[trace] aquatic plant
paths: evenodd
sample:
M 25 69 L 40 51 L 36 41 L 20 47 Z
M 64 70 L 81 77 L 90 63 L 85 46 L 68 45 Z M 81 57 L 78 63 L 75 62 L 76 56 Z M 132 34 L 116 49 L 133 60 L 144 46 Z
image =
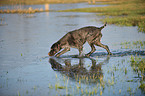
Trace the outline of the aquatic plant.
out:
M 59 89 L 65 89 L 67 87 L 63 86 L 58 85 L 60 84 L 55 84 L 55 88 L 56 90 Z
M 125 74 L 127 74 L 127 68 L 125 68 Z
M 145 82 L 144 84 L 142 80 L 141 83 L 142 84 L 138 87 L 145 93 Z
M 7 25 L 5 21 L 4 23 L 5 18 L 0 17 L 0 22 L 1 20 L 0 26 L 8 25 L 8 23 Z
M 121 89 L 119 89 L 119 94 L 121 94 Z
M 53 89 L 53 87 L 50 83 L 48 88 Z
M 145 84 L 144 79 L 145 81 L 145 74 L 144 76 L 145 72 L 145 58 L 143 58 L 135 56 L 134 58 L 133 54 L 130 59 L 131 65 L 132 66 L 134 71 L 138 73 L 138 76 L 141 76 L 141 82 L 140 80 L 141 85 L 139 87 L 145 94 Z
M 131 89 L 132 91 L 131 87 L 128 87 L 127 91 L 131 94 Z
M 18 96 L 21 96 L 19 90 L 18 92 Z
M 120 43 L 121 47 L 121 48 L 130 49 L 137 48 L 141 49 L 145 49 L 145 41 L 137 40 L 139 41 L 131 41 L 133 42 L 129 41 L 122 42 Z
M 136 57 L 138 56 L 134 57 L 133 54 L 130 59 L 132 60 L 130 60 L 131 64 L 132 68 L 133 66 L 134 71 L 138 73 L 141 72 L 142 81 L 144 79 L 144 75 L 143 75 L 145 72 L 145 59 L 144 58 Z

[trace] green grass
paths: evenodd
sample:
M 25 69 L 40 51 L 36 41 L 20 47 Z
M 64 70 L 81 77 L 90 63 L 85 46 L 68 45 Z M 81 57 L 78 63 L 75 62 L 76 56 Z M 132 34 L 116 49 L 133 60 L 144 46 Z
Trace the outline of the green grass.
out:
M 124 26 L 138 26 L 138 31 L 141 32 L 145 32 L 145 15 L 144 17 L 145 11 L 145 1 L 143 0 L 116 0 L 118 1 L 114 0 L 110 0 L 110 2 L 106 2 L 102 4 L 111 4 L 110 6 L 102 7 L 96 7 L 86 8 L 82 8 L 66 10 L 60 10 L 60 12 L 87 12 L 91 12 L 100 13 L 98 14 L 102 16 L 102 15 L 106 16 L 104 20 L 104 18 L 100 21 L 106 22 L 110 24 L 114 24 Z

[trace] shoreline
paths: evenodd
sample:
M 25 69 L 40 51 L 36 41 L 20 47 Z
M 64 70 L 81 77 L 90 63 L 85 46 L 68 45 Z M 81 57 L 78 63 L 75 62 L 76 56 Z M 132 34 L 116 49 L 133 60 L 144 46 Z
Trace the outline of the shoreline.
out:
M 100 7 L 94 7 L 80 8 L 76 8 L 63 10 L 59 10 L 56 12 L 81 12 L 100 13 L 97 15 L 104 16 L 105 16 L 105 19 L 100 20 L 109 24 L 113 24 L 121 26 L 138 26 L 138 32 L 144 32 L 145 34 L 145 18 L 144 13 L 145 15 L 145 10 L 142 9 L 145 9 L 145 2 L 142 0 L 123 0 L 119 1 L 111 0 L 108 2 L 107 2 L 108 0 L 103 1 L 103 2 L 96 5 L 101 5 L 106 4 L 110 6 Z M 39 8 L 41 9 L 34 9 L 29 7 L 28 9 L 8 9 L 0 10 L 0 14 L 6 14 L 4 13 L 13 14 L 30 14 L 42 12 L 51 12 L 54 10 L 45 9 Z M 72 3 L 74 1 L 77 3 L 79 3 L 86 0 L 77 0 L 70 1 L 72 2 L 68 2 L 65 0 L 62 1 L 61 3 Z M 58 4 L 59 0 L 58 2 L 53 3 L 55 4 Z M 97 3 L 100 0 L 96 0 Z M 41 0 L 37 0 L 35 1 L 39 1 Z M 9 0 L 5 0 L 7 1 Z M 26 1 L 28 0 L 24 0 Z M 64 1 L 66 2 L 62 2 Z M 30 2 L 29 3 L 30 5 Z
M 84 3 L 85 2 L 89 4 L 95 4 L 97 2 L 107 2 L 111 0 L 17 0 L 13 1 L 9 0 L 0 0 L 0 6 L 13 5 L 20 5 L 18 4 L 25 5 L 36 5 L 51 4 L 64 4 L 79 3 Z

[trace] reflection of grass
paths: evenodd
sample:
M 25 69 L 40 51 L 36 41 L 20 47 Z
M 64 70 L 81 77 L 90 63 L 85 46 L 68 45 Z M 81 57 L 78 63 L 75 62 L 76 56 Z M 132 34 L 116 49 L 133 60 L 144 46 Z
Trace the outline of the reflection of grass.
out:
M 144 7 L 145 3 L 144 0 L 119 0 L 121 1 L 117 0 L 118 1 L 114 0 L 111 0 L 111 2 L 104 3 L 107 4 L 113 4 L 113 5 L 105 7 L 100 7 L 84 8 L 75 9 L 65 10 L 65 12 L 73 11 L 71 12 L 93 12 L 100 13 L 100 15 L 106 15 L 107 17 L 101 21 L 107 22 L 106 21 L 110 24 L 124 25 L 127 26 L 138 26 L 139 30 L 140 31 L 145 32 L 145 15 L 144 17 L 145 11 L 145 5 Z

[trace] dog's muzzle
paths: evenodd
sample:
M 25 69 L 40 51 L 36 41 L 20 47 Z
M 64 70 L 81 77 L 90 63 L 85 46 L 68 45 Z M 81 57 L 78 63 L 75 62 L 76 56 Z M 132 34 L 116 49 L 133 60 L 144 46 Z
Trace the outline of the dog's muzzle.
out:
M 54 56 L 52 53 L 51 55 L 49 51 L 48 55 L 50 56 Z
M 50 56 L 50 53 L 47 54 Z

